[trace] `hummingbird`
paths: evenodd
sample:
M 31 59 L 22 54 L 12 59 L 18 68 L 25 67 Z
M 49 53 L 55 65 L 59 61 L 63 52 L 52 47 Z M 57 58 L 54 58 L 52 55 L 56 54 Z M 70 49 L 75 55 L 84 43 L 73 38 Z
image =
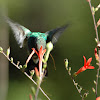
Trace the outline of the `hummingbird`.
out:
M 54 46 L 55 44 L 58 40 L 59 38 L 67 27 L 68 27 L 68 24 L 65 25 L 51 30 L 49 31 L 47 31 L 43 33 L 39 32 L 32 32 L 28 29 L 25 27 L 11 20 L 10 18 L 6 17 L 6 20 L 9 25 L 11 28 L 13 32 L 15 39 L 17 42 L 20 48 L 23 48 L 25 43 L 27 42 L 28 50 L 31 54 L 32 50 L 32 48 L 35 48 L 35 50 L 39 51 L 40 47 L 42 46 L 43 49 L 46 49 L 46 44 L 51 41 L 51 42 Z M 38 69 L 38 66 L 39 60 L 37 55 L 35 53 L 32 57 L 32 58 L 29 62 L 27 66 L 26 72 L 29 74 L 31 70 L 33 70 L 36 66 Z

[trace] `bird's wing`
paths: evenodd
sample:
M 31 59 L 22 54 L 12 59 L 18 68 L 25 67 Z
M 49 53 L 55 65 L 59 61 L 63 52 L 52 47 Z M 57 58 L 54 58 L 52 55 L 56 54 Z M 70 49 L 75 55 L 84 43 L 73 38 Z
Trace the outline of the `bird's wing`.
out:
M 49 31 L 48 30 L 45 34 L 47 35 L 47 42 L 51 41 L 54 45 L 58 40 L 61 35 L 64 31 L 69 25 L 68 24 L 63 26 L 62 26 L 55 29 L 53 29 Z
M 25 39 L 27 34 L 30 33 L 31 33 L 31 31 L 23 26 L 19 24 L 14 22 L 10 19 L 6 17 L 6 20 L 9 25 L 11 28 L 13 32 L 15 38 L 21 49 L 23 46 L 24 39 Z

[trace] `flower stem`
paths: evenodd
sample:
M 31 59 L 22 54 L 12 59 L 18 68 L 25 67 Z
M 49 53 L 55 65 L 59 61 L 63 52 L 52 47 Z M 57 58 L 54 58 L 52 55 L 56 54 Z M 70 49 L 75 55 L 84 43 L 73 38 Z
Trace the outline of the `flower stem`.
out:
M 96 78 L 97 76 L 96 83 L 96 90 L 95 95 L 96 93 L 96 97 L 97 99 L 97 95 L 98 85 L 98 81 L 100 68 L 100 49 L 98 49 L 99 55 L 99 68 L 97 69 L 97 73 Z
M 83 96 L 82 99 L 83 100 L 84 100 Z
M 95 15 L 93 13 L 91 4 L 91 0 L 89 0 L 89 4 L 91 11 L 93 19 L 95 29 L 97 41 L 97 45 L 99 42 L 99 40 L 97 27 L 95 19 Z M 97 73 L 96 78 L 97 76 L 96 83 L 96 90 L 95 95 L 96 93 L 96 97 L 97 99 L 97 95 L 98 85 L 98 79 L 100 68 L 100 48 L 98 47 L 99 60 L 99 68 L 97 69 Z
M 18 69 L 20 70 L 20 67 L 16 64 L 13 62 L 11 62 L 11 60 L 3 51 L 1 52 L 8 60 L 9 61 Z M 50 100 L 50 99 L 40 86 L 37 88 L 39 88 L 45 97 L 49 100 Z M 26 72 L 23 72 L 36 86 L 37 84 Z
M 95 95 L 96 93 L 96 99 L 97 97 L 97 92 L 98 88 L 97 90 L 98 86 L 98 79 L 99 71 L 100 69 L 98 67 L 97 71 L 97 75 L 96 78 L 97 76 L 96 83 L 96 90 Z
M 39 86 L 38 84 L 35 96 L 35 100 L 37 100 L 37 99 L 39 93 L 39 89 L 41 84 L 41 81 L 39 81 Z
M 77 90 L 80 95 L 81 99 L 84 100 L 84 98 L 88 95 L 89 91 L 85 89 L 81 88 L 83 87 L 81 86 L 74 80 L 74 76 L 72 76 L 71 71 L 71 67 L 68 67 L 68 59 L 66 59 L 64 60 L 65 64 L 65 67 L 68 72 L 68 74 L 71 78 L 73 82 L 75 87 L 76 87 Z M 83 94 L 82 91 L 82 90 L 87 91 L 87 92 Z
M 45 75 L 43 74 L 41 74 L 41 78 L 40 76 L 38 80 L 37 88 L 35 96 L 35 100 L 37 100 L 37 99 L 39 92 L 40 87 L 43 79 Z M 47 99 L 50 100 L 50 98 Z M 44 74 L 44 71 L 43 72 Z
M 66 69 L 68 72 L 68 74 L 71 78 L 77 90 L 80 95 L 81 99 L 82 97 L 82 95 L 78 88 L 78 85 L 75 85 L 76 83 L 73 77 L 70 72 L 71 71 L 68 71 L 68 70 L 65 66 Z M 83 99 L 82 98 L 82 100 L 83 100 Z

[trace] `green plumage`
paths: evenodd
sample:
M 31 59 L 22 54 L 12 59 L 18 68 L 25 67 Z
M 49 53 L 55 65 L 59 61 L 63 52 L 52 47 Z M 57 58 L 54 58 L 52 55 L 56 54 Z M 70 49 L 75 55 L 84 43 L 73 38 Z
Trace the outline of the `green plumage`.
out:
M 55 44 L 58 40 L 61 35 L 68 26 L 68 24 L 57 28 L 51 30 L 44 33 L 38 32 L 31 32 L 30 30 L 19 24 L 14 22 L 8 18 L 6 16 L 6 20 L 8 24 L 9 24 L 13 31 L 13 33 L 18 44 L 19 44 L 20 48 L 22 48 L 25 40 L 26 42 L 27 40 L 27 43 L 30 53 L 32 52 L 32 48 L 34 48 L 38 51 L 42 45 L 43 49 L 47 48 L 46 47 L 46 44 L 51 41 L 53 45 L 54 44 Z M 34 67 L 38 67 L 38 58 L 36 58 L 36 55 L 33 55 L 33 60 L 32 62 L 32 58 L 29 64 L 29 68 L 28 70 L 34 69 Z
M 30 33 L 25 36 L 30 37 L 42 38 L 46 40 L 47 40 L 47 35 L 43 34 L 45 33 L 36 32 L 32 32 Z

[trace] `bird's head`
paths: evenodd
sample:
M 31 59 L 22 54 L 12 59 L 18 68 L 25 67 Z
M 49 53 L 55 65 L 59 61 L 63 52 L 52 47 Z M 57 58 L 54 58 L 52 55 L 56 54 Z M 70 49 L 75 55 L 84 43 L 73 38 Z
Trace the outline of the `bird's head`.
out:
M 42 45 L 43 51 L 46 47 L 46 42 L 44 38 L 37 38 L 36 45 L 36 49 L 39 51 Z

